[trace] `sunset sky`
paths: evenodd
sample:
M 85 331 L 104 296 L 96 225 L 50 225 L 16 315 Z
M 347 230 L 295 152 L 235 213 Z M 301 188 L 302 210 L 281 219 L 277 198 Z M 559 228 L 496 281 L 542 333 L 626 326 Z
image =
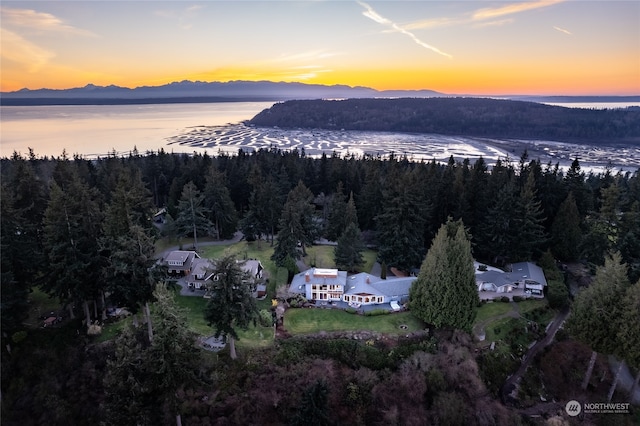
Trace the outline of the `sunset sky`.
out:
M 571 0 L 505 1 L 351 1 L 341 0 L 279 1 L 1 1 L 1 90 L 80 87 L 89 84 L 132 87 L 163 84 L 183 80 L 206 81 L 261 80 L 364 86 L 380 89 L 429 89 L 451 94 L 495 95 L 518 94 L 561 95 L 640 95 L 640 1 L 575 1 Z

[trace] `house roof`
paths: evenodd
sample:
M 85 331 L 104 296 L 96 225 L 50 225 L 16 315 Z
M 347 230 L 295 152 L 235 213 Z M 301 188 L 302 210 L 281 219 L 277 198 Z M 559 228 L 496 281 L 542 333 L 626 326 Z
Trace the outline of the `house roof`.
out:
M 305 285 L 308 284 L 333 285 L 345 285 L 347 278 L 347 272 L 334 269 L 331 270 L 327 269 L 313 268 L 294 275 L 290 287 L 290 292 L 299 293 L 305 293 Z M 309 281 L 307 281 L 307 276 L 309 277 Z
M 193 262 L 191 271 L 191 275 L 195 276 L 198 275 L 205 275 L 209 270 L 209 274 L 205 278 L 205 280 L 210 278 L 214 274 L 213 270 L 213 266 L 212 262 L 208 259 L 196 258 Z
M 521 262 L 512 264 L 511 270 L 512 270 L 511 274 L 515 280 L 531 280 L 536 282 L 546 287 L 547 282 L 543 272 L 542 268 L 530 262 Z
M 197 258 L 201 257 L 194 251 L 190 251 L 174 250 L 169 253 L 165 259 L 166 262 L 175 261 L 179 262 L 183 264 L 190 258 Z
M 391 297 L 396 296 L 405 296 L 409 294 L 409 290 L 416 277 L 409 277 L 393 278 L 385 280 L 373 275 L 365 273 L 359 273 L 348 278 L 345 287 L 345 294 L 353 294 L 362 295 L 367 294 Z
M 492 283 L 497 287 L 501 287 L 507 285 L 513 285 L 517 280 L 511 277 L 511 274 L 496 270 L 486 271 L 487 272 L 476 273 L 475 277 L 477 283 Z
M 259 272 L 264 268 L 259 260 L 252 259 L 248 259 L 250 260 L 243 261 L 241 265 L 241 269 L 251 274 L 252 277 L 256 277 Z

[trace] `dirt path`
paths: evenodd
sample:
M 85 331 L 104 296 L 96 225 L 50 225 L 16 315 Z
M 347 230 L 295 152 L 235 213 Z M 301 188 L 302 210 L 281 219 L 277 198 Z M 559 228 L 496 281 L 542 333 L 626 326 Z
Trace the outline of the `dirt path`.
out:
M 539 351 L 551 343 L 555 337 L 556 333 L 569 315 L 570 310 L 566 307 L 563 311 L 558 312 L 548 327 L 545 337 L 532 345 L 524 356 L 521 364 L 517 371 L 512 375 L 508 377 L 501 389 L 501 395 L 502 401 L 506 403 L 515 399 L 517 395 L 518 387 L 521 380 L 527 369 Z
M 510 303 L 511 309 L 510 311 L 502 314 L 496 315 L 486 319 L 479 323 L 474 325 L 473 330 L 473 334 L 480 340 L 484 340 L 486 333 L 486 327 L 491 324 L 499 320 L 506 318 L 516 318 L 520 317 L 520 312 L 518 304 L 512 301 L 508 303 Z M 491 302 L 494 303 L 502 303 L 500 302 Z

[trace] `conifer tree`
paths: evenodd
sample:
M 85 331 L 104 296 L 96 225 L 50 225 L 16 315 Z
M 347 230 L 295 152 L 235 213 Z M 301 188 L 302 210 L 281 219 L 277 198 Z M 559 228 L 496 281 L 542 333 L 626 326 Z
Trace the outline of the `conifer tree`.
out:
M 251 284 L 247 272 L 241 269 L 241 265 L 233 254 L 226 254 L 215 261 L 214 272 L 217 278 L 216 284 L 213 289 L 213 294 L 205 307 L 205 320 L 214 328 L 216 337 L 224 335 L 227 339 L 229 345 L 231 359 L 237 359 L 235 341 L 238 337 L 237 330 L 242 329 L 246 330 L 251 323 L 256 323 L 258 312 L 256 302 L 252 295 Z
M 360 231 L 355 223 L 350 223 L 338 240 L 338 243 L 334 250 L 334 260 L 337 267 L 349 271 L 354 271 L 360 266 L 364 264 L 362 253 L 365 247 L 362 240 Z
M 436 235 L 421 267 L 418 277 L 410 289 L 409 305 L 414 315 L 429 324 L 439 327 L 451 327 L 469 332 L 475 319 L 478 301 L 478 294 L 476 286 L 470 241 L 461 219 L 455 222 L 450 219 L 441 226 Z
M 515 206 L 514 229 L 514 239 L 512 249 L 510 255 L 512 261 L 524 261 L 531 260 L 534 256 L 539 254 L 542 247 L 547 240 L 546 232 L 543 224 L 544 220 L 543 214 L 539 200 L 537 199 L 535 187 L 535 178 L 533 173 L 528 173 L 528 177 L 520 193 Z
M 204 195 L 201 194 L 194 183 L 190 181 L 184 187 L 178 205 L 178 213 L 175 222 L 181 236 L 192 234 L 194 239 L 194 249 L 198 250 L 198 232 L 208 235 L 213 223 L 208 219 L 209 209 L 204 206 Z
M 213 167 L 210 167 L 206 180 L 206 185 L 204 191 L 205 200 L 204 205 L 208 211 L 209 217 L 213 225 L 215 234 L 218 239 L 224 239 L 231 238 L 236 231 L 238 222 L 237 213 L 226 184 L 225 175 Z
M 593 350 L 592 357 L 585 376 L 582 387 L 586 388 L 589 382 L 597 352 L 625 357 L 617 337 L 620 329 L 622 315 L 620 302 L 624 297 L 629 285 L 626 265 L 621 262 L 621 257 L 619 253 L 615 253 L 605 259 L 605 264 L 597 268 L 595 276 L 590 286 L 579 292 L 572 306 L 571 314 L 567 320 L 566 328 L 569 333 L 578 340 L 590 346 Z
M 552 225 L 552 251 L 558 258 L 568 261 L 577 260 L 580 254 L 579 249 L 581 244 L 582 236 L 582 232 L 580 228 L 581 221 L 575 200 L 572 193 L 570 193 L 560 206 Z

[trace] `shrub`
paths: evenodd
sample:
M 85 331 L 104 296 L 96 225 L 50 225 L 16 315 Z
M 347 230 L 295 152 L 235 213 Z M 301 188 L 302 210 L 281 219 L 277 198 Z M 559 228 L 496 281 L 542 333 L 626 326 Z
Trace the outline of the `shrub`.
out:
M 520 302 L 525 300 L 527 299 L 521 296 L 516 296 L 518 295 L 514 296 L 513 297 L 513 301 L 516 302 Z
M 369 311 L 365 312 L 364 316 L 373 316 L 386 315 L 390 313 L 390 311 L 383 309 L 376 309 Z
M 504 303 L 508 303 L 510 302 L 510 298 L 506 296 L 502 296 L 499 300 Z
M 356 309 L 352 307 L 349 307 L 345 309 L 345 313 L 346 312 L 350 314 L 355 314 L 357 313 L 357 309 Z
M 261 309 L 258 314 L 260 326 L 261 325 L 264 327 L 269 327 L 273 325 L 273 317 L 272 312 L 266 309 Z

